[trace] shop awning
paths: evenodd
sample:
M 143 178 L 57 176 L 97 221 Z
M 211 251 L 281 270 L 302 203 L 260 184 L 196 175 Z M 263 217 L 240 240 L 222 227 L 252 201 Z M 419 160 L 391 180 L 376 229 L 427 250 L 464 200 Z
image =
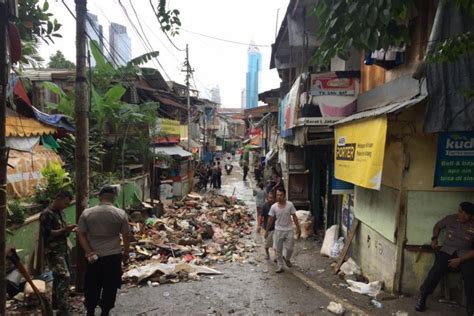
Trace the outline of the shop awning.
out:
M 332 125 L 338 125 L 358 120 L 367 118 L 376 117 L 382 115 L 399 112 L 400 111 L 411 107 L 419 103 L 427 98 L 427 95 L 421 95 L 412 99 L 401 102 L 390 103 L 390 104 L 370 110 L 359 112 L 340 120 Z
M 12 110 L 7 108 L 6 115 L 6 137 L 28 137 L 45 135 L 52 134 L 56 133 L 56 128 L 47 125 L 42 123 L 35 119 L 22 116 L 16 113 Z
M 160 153 L 172 156 L 188 157 L 192 156 L 192 154 L 181 147 L 176 145 L 174 146 L 161 146 L 153 147 L 153 150 L 155 154 Z

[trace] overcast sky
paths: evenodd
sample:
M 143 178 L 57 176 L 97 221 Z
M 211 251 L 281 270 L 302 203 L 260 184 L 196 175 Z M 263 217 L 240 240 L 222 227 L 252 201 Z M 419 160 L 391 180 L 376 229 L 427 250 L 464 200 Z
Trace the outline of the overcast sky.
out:
M 190 31 L 237 42 L 248 43 L 253 39 L 258 45 L 269 45 L 274 42 L 278 9 L 279 11 L 278 28 L 290 0 L 167 0 L 170 9 L 179 9 L 183 30 L 171 40 L 180 48 L 184 48 L 188 42 L 190 50 L 190 62 L 195 71 L 196 84 L 203 97 L 209 97 L 207 90 L 219 84 L 223 107 L 240 107 L 242 90 L 245 86 L 245 78 L 247 66 L 247 53 L 248 45 L 240 45 L 212 39 L 189 32 Z M 139 16 L 143 27 L 154 50 L 160 51 L 159 59 L 167 74 L 160 70 L 167 81 L 167 75 L 174 81 L 183 83 L 185 74 L 181 71 L 185 56 L 184 52 L 177 51 L 161 32 L 148 0 L 131 0 Z M 113 22 L 125 25 L 132 40 L 132 58 L 147 52 L 117 0 L 88 1 L 88 11 L 99 16 L 99 23 L 103 26 L 105 35 L 108 40 L 108 24 Z M 57 50 L 62 50 L 68 60 L 75 62 L 75 21 L 60 1 L 50 1 L 50 10 L 63 25 L 61 29 L 62 39 L 57 39 L 54 45 L 41 45 L 40 53 L 47 60 Z M 259 47 L 262 54 L 262 69 L 259 92 L 279 87 L 279 80 L 276 70 L 269 70 L 271 47 Z M 136 27 L 141 30 L 131 7 L 130 0 L 121 0 Z M 74 0 L 65 0 L 69 7 L 74 11 Z M 147 66 L 156 68 L 156 63 L 150 62 Z M 156 4 L 160 0 L 151 0 Z

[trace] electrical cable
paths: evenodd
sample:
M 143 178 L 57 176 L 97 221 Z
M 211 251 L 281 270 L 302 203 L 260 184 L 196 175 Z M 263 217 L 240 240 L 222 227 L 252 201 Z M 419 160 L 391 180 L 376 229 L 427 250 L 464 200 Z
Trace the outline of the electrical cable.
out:
M 249 45 L 259 47 L 267 47 L 265 48 L 271 47 L 271 45 L 263 44 L 253 44 L 247 43 L 231 40 L 220 38 L 209 35 L 204 34 L 197 32 L 192 31 L 182 28 L 180 29 L 191 34 L 193 34 L 204 37 L 219 41 L 225 42 L 233 44 L 249 46 Z
M 143 34 L 145 39 L 149 46 L 149 47 L 153 52 L 153 48 L 144 30 L 139 17 L 135 8 L 131 0 L 129 0 L 130 5 L 135 15 L 136 19 Z M 161 64 L 159 60 L 155 56 L 154 61 L 156 58 L 156 60 L 158 64 L 164 72 L 167 77 L 172 81 L 170 77 L 166 72 L 164 68 Z M 119 0 L 119 4 L 120 3 L 122 2 Z

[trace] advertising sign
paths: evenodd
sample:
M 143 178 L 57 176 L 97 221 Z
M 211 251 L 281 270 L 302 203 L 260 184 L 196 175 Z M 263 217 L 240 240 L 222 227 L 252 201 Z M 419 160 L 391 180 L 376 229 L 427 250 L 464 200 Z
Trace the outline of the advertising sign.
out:
M 157 118 L 156 130 L 155 132 L 162 135 L 180 135 L 180 122 L 176 120 L 165 119 L 163 118 Z
M 281 100 L 280 105 L 280 111 L 281 115 L 280 120 L 280 129 L 282 132 L 282 137 L 292 136 L 291 130 L 297 125 L 297 121 L 299 102 L 300 87 L 301 77 L 298 77 L 288 94 Z
M 474 187 L 474 132 L 446 132 L 438 134 L 438 148 L 434 184 L 435 186 L 450 187 Z
M 326 72 L 328 73 L 312 74 L 311 77 L 311 94 L 313 97 L 313 102 L 319 106 L 323 117 L 345 117 L 350 115 L 355 112 L 358 86 L 358 78 L 352 77 L 339 77 L 336 72 Z
M 331 193 L 334 195 L 340 195 L 352 193 L 354 192 L 354 184 L 341 180 L 335 178 L 334 173 L 334 164 L 330 164 L 331 178 L 332 176 L 331 183 Z
M 365 188 L 380 190 L 381 184 L 384 154 L 387 126 L 387 117 L 381 117 L 345 124 L 340 126 L 336 126 L 335 135 L 335 178 L 346 181 Z

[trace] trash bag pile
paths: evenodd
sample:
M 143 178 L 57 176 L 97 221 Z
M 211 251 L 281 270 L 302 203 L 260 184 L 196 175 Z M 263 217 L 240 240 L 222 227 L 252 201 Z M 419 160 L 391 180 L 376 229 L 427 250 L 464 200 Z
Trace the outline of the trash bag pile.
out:
M 139 216 L 131 217 L 137 220 L 131 223 L 134 239 L 132 243 L 129 264 L 123 277 L 134 283 L 147 283 L 153 286 L 165 283 L 173 283 L 190 280 L 198 280 L 200 275 L 213 274 L 220 274 L 219 271 L 206 267 L 217 263 L 234 262 L 246 263 L 252 261 L 250 255 L 257 245 L 249 238 L 245 239 L 252 231 L 252 215 L 243 203 L 234 199 L 211 192 L 204 196 L 193 193 L 188 195 L 185 199 L 176 202 L 165 208 L 164 213 L 160 218 L 154 217 L 143 218 Z

